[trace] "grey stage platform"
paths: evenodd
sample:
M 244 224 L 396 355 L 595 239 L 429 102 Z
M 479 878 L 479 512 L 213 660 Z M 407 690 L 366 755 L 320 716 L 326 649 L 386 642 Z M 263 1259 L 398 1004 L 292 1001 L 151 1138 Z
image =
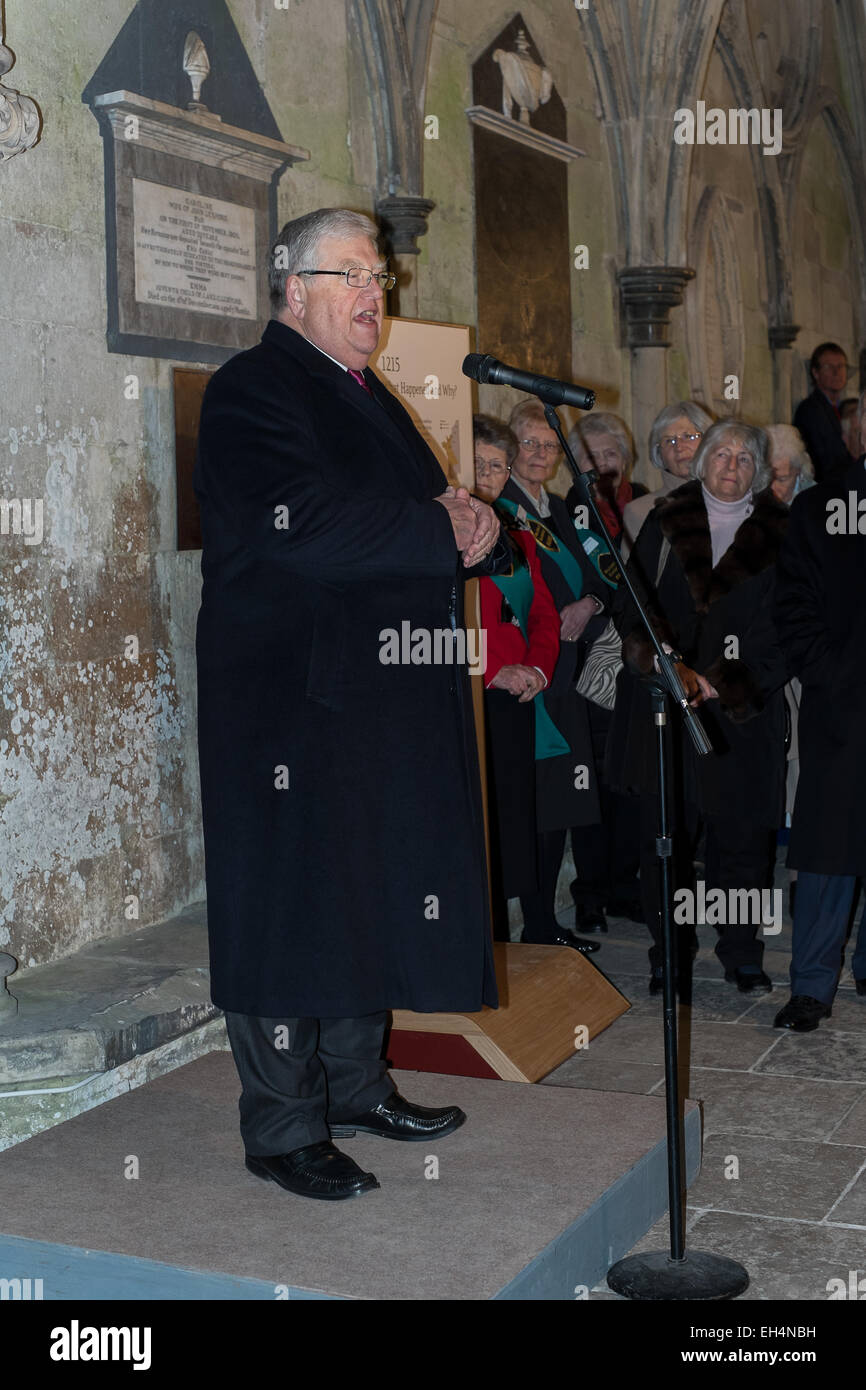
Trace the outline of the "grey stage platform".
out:
M 339 1142 L 359 1163 L 377 1173 L 382 1189 L 342 1204 L 299 1199 L 246 1173 L 237 1123 L 238 1084 L 230 1054 L 218 1051 L 0 1153 L 0 1190 L 3 1194 L 0 1278 L 41 1280 L 44 1299 L 558 1299 L 571 1300 L 598 1281 L 667 1209 L 663 1098 L 414 1073 L 393 1073 L 403 1094 L 425 1105 L 460 1104 L 470 1117 L 463 1129 L 435 1144 L 404 1144 L 362 1136 Z M 699 1168 L 700 1111 L 690 1104 L 686 1119 L 687 1173 L 692 1182 Z M 138 1159 L 139 1178 L 124 1177 L 132 1156 Z

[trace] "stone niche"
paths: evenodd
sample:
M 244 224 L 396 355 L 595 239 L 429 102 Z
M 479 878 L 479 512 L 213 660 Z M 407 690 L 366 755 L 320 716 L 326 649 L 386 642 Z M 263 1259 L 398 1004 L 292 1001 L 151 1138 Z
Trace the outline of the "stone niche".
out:
M 568 379 L 571 375 L 571 259 L 568 210 L 567 164 L 584 153 L 566 142 L 566 113 L 554 81 L 519 12 L 477 59 L 472 68 L 473 105 L 466 112 L 473 126 L 476 244 L 478 350 L 534 371 Z
M 193 0 L 173 10 L 152 0 L 140 0 L 83 94 L 98 121 L 104 144 L 107 269 L 107 340 L 109 351 L 217 363 L 256 343 L 268 316 L 267 253 L 276 235 L 276 187 L 284 169 L 309 157 L 308 151 L 284 143 L 223 0 Z M 224 103 L 223 111 L 210 110 L 207 101 Z

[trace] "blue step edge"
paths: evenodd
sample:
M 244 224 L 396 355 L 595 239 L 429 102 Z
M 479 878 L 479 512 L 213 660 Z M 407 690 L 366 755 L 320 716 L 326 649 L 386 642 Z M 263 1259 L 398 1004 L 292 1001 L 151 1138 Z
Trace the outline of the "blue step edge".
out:
M 279 1301 L 342 1300 L 342 1296 L 249 1278 L 177 1267 L 146 1259 L 0 1234 L 0 1280 L 21 1281 L 20 1295 L 29 1294 L 30 1299 L 57 1300 Z M 0 1285 L 0 1296 L 4 1301 L 16 1298 L 16 1285 Z

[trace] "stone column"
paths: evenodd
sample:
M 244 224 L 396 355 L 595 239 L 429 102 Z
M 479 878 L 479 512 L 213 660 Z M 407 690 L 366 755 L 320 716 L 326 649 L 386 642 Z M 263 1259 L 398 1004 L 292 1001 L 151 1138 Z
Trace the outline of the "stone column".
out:
M 376 212 L 381 224 L 391 269 L 397 276 L 397 284 L 388 299 L 388 314 L 417 319 L 419 306 L 417 260 L 419 253 L 416 238 L 427 233 L 427 220 L 435 205 L 433 201 L 418 195 L 401 194 L 384 196 L 377 201 Z
M 681 304 L 685 285 L 696 273 L 688 267 L 640 266 L 622 268 L 617 274 L 630 358 L 632 417 L 630 422 L 639 456 L 634 479 L 651 486 L 655 480 L 647 454 L 647 441 L 651 424 L 661 408 L 668 403 L 667 364 L 664 351 L 669 345 L 670 310 Z
M 770 325 L 768 332 L 769 345 L 772 353 L 773 387 L 773 423 L 790 423 L 793 413 L 792 390 L 792 371 L 794 363 L 793 344 L 799 332 L 799 326 L 788 324 Z

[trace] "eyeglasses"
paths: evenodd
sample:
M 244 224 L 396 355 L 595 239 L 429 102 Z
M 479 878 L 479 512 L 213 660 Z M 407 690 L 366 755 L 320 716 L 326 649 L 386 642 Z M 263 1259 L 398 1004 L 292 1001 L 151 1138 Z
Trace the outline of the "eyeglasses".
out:
M 512 472 L 512 466 L 509 464 L 503 464 L 496 462 L 488 462 L 479 459 L 475 461 L 475 470 L 476 474 L 490 473 L 497 475 L 506 474 Z
M 373 272 L 368 268 L 356 266 L 345 270 L 303 270 L 296 273 L 300 275 L 337 275 L 345 278 L 349 287 L 362 289 L 368 287 L 374 278 L 383 291 L 392 289 L 396 283 L 396 276 L 386 271 L 378 272 Z
M 683 434 L 679 436 L 672 436 L 666 437 L 661 440 L 661 444 L 665 446 L 674 447 L 678 442 L 691 443 L 696 442 L 702 438 L 702 433 L 697 433 Z
M 520 440 L 520 442 L 523 447 L 532 452 L 537 452 L 542 451 L 550 455 L 554 455 L 560 453 L 560 444 L 552 441 L 543 443 L 534 438 Z

